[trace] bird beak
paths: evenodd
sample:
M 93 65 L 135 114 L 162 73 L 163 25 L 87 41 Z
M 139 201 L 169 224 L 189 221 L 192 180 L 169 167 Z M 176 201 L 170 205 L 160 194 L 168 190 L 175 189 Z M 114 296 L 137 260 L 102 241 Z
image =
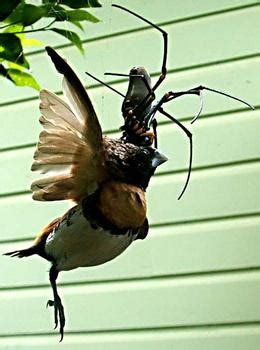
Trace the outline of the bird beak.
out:
M 167 161 L 169 159 L 166 156 L 159 152 L 160 151 L 155 150 L 155 151 L 152 161 L 152 166 L 153 168 L 157 168 L 160 165 Z

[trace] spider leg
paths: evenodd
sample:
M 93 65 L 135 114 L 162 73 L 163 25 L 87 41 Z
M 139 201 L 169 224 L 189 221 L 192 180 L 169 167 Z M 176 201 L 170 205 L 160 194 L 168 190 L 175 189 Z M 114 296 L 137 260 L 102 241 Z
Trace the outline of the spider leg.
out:
M 234 96 L 221 91 L 204 86 L 200 86 L 194 89 L 202 90 L 206 90 L 219 94 L 223 95 L 227 97 L 238 101 L 246 105 L 251 109 L 254 110 L 254 106 L 253 106 L 247 102 L 241 99 Z
M 168 113 L 164 111 L 162 107 L 159 107 L 158 110 L 160 113 L 164 115 L 171 120 L 177 124 L 184 132 L 188 137 L 189 139 L 190 151 L 189 160 L 189 164 L 188 173 L 185 184 L 180 195 L 179 194 L 178 200 L 181 198 L 185 191 L 188 185 L 190 178 L 192 166 L 193 150 L 192 133 L 180 122 L 175 118 Z
M 205 90 L 219 94 L 235 100 L 242 103 L 246 105 L 253 110 L 255 110 L 253 106 L 247 102 L 241 99 L 234 96 L 221 91 L 204 86 L 200 85 L 200 86 L 193 88 L 190 89 L 185 91 L 175 92 L 172 91 L 168 92 L 168 96 L 165 102 L 168 102 L 174 99 L 184 95 L 198 95 L 200 98 L 200 108 L 198 114 L 192 119 L 191 123 L 194 123 L 197 118 L 199 117 L 202 111 L 203 107 L 203 100 L 202 91 Z
M 152 126 L 154 134 L 154 144 L 155 148 L 158 148 L 158 142 L 157 127 L 157 120 L 155 119 L 153 119 L 152 124 Z
M 134 12 L 120 5 L 112 4 L 113 7 L 116 7 L 127 12 L 140 19 L 162 33 L 163 37 L 163 46 L 164 44 L 163 53 L 163 58 L 162 62 L 161 73 L 157 81 L 153 87 L 152 88 L 153 91 L 155 91 L 165 78 L 167 73 L 166 65 L 168 48 L 168 33 L 161 29 L 161 28 L 145 18 Z
M 200 107 L 198 112 L 196 116 L 192 119 L 191 124 L 193 124 L 201 114 L 202 110 L 203 110 L 204 104 L 203 96 L 200 92 L 199 96 L 200 98 Z
M 93 75 L 87 72 L 84 73 L 86 74 L 92 78 L 93 79 L 97 81 L 111 90 L 118 94 L 124 98 L 125 98 L 125 95 L 123 94 L 119 91 L 112 87 L 108 84 L 99 79 Z

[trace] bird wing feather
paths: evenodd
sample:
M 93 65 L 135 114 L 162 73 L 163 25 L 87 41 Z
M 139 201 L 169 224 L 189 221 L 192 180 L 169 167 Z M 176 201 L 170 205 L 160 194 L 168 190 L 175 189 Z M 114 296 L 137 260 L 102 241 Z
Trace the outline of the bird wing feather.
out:
M 34 154 L 34 161 L 31 168 L 32 171 L 39 171 L 43 174 L 49 175 L 37 180 L 32 183 L 31 188 L 33 192 L 33 199 L 43 201 L 71 199 L 78 201 L 93 191 L 101 180 L 103 172 L 102 151 L 102 131 L 97 117 L 91 102 L 85 89 L 79 79 L 71 68 L 57 53 L 54 49 L 47 47 L 46 49 L 54 64 L 58 72 L 64 75 L 63 82 L 63 91 L 66 98 L 67 102 L 51 92 L 46 90 L 41 90 L 40 95 L 41 100 L 40 105 L 41 116 L 39 120 L 44 130 L 40 133 L 37 148 Z

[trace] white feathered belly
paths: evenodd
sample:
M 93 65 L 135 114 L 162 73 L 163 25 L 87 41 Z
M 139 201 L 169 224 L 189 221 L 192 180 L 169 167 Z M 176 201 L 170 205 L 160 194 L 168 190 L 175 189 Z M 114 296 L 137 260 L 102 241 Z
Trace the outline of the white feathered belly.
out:
M 56 229 L 48 236 L 45 247 L 45 251 L 55 263 L 59 271 L 64 270 L 70 270 L 78 267 L 93 266 L 102 264 L 120 255 L 132 242 L 136 237 L 128 234 L 122 235 L 112 235 L 109 230 L 104 230 L 99 227 L 94 229 L 83 215 L 81 209 L 77 209 L 68 220 L 64 219 Z

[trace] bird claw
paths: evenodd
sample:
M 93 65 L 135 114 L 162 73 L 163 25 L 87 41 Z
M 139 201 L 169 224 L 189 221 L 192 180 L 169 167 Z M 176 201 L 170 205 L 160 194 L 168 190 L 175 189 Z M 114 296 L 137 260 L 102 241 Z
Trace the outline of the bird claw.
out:
M 58 326 L 58 324 L 60 325 L 60 329 L 59 329 L 61 337 L 60 339 L 60 343 L 63 339 L 64 334 L 65 318 L 64 309 L 60 299 L 59 297 L 54 300 L 48 300 L 47 303 L 46 307 L 53 306 L 54 308 L 54 321 L 55 325 L 54 328 L 55 330 Z

